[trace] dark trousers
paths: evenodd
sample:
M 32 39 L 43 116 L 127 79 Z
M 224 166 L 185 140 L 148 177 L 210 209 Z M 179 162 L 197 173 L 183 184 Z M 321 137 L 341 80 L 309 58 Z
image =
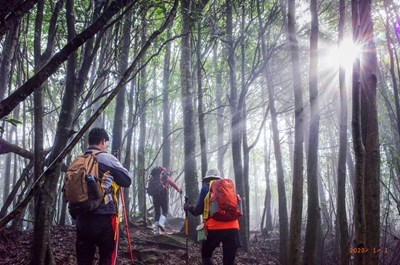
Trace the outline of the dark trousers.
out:
M 92 265 L 97 246 L 99 249 L 100 260 L 99 264 L 104 265 L 112 265 L 116 254 L 115 249 L 116 251 L 115 228 L 116 215 L 107 215 L 87 214 L 85 215 L 78 215 L 76 220 L 77 232 L 76 246 L 77 264 L 80 265 Z
M 155 221 L 159 221 L 161 213 L 161 211 L 162 209 L 162 213 L 166 218 L 168 214 L 168 192 L 166 191 L 161 193 L 156 196 L 153 196 L 153 202 L 155 214 Z
M 201 250 L 203 265 L 213 265 L 212 256 L 215 249 L 222 243 L 223 253 L 223 265 L 233 265 L 235 260 L 237 249 L 241 246 L 239 234 L 239 229 L 225 229 L 223 230 L 208 230 L 207 240 L 204 240 L 202 244 L 202 250 Z

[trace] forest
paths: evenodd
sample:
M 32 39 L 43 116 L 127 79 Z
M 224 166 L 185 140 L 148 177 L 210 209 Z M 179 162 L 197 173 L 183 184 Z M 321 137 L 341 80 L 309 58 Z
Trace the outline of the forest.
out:
M 184 195 L 195 204 L 208 168 L 219 169 L 222 178 L 232 179 L 243 203 L 243 216 L 239 218 L 241 246 L 235 264 L 272 264 L 291 265 L 310 264 L 373 265 L 400 264 L 400 8 L 400 0 L 57 0 L 0 0 L 0 264 L 75 264 L 75 221 L 71 218 L 63 191 L 66 172 L 72 161 L 88 147 L 88 132 L 95 127 L 105 128 L 111 138 L 108 152 L 116 157 L 132 176 L 132 185 L 120 193 L 124 203 L 119 210 L 126 213 L 120 224 L 121 242 L 117 264 L 201 264 L 200 251 L 196 228 L 202 218 L 189 215 L 185 226 Z M 154 211 L 151 197 L 145 193 L 150 173 L 155 166 L 165 166 L 184 193 L 169 192 L 169 230 L 161 235 L 153 233 Z M 221 264 L 221 250 L 216 250 L 215 263 Z

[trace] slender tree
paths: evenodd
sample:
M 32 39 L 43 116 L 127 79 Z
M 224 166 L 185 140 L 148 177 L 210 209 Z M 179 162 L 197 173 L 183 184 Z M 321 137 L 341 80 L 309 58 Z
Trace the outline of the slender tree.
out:
M 257 5 L 259 24 L 261 34 L 262 54 L 265 65 L 266 63 L 265 72 L 265 77 L 267 86 L 269 105 L 271 116 L 271 124 L 273 144 L 277 174 L 279 217 L 279 245 L 280 255 L 279 259 L 282 264 L 286 264 L 288 244 L 288 219 L 286 195 L 283 165 L 278 124 L 278 116 L 275 105 L 275 90 L 273 82 L 273 78 L 268 61 L 267 47 L 265 41 L 265 35 L 262 24 L 260 6 L 260 1 L 257 1 Z M 268 187 L 269 189 L 269 182 Z
M 226 22 L 227 24 L 226 29 L 228 57 L 229 73 L 230 95 L 231 122 L 231 141 L 233 164 L 236 188 L 239 194 L 243 196 L 244 213 L 246 214 L 246 204 L 248 199 L 246 196 L 243 172 L 242 152 L 241 148 L 242 142 L 242 128 L 241 124 L 242 118 L 242 110 L 239 105 L 238 88 L 236 78 L 236 70 L 235 49 L 233 37 L 233 22 L 232 18 L 233 14 L 233 1 L 227 0 L 226 3 Z M 245 218 L 240 218 L 240 225 L 242 228 L 240 232 L 241 237 L 244 242 L 244 248 L 247 252 L 249 245 L 248 247 L 247 227 Z
M 288 0 L 288 36 L 292 65 L 293 82 L 295 105 L 295 131 L 294 154 L 293 175 L 292 208 L 291 207 L 288 257 L 288 262 L 282 263 L 283 264 L 297 265 L 300 264 L 300 257 L 301 229 L 303 198 L 303 155 L 304 129 L 303 98 L 301 76 L 300 71 L 299 52 L 296 29 L 295 10 L 295 0 Z
M 307 222 L 305 240 L 303 264 L 316 264 L 317 246 L 317 240 L 320 227 L 320 211 L 318 187 L 318 156 L 319 134 L 319 122 L 320 118 L 319 109 L 318 86 L 318 31 L 319 29 L 317 0 L 310 0 L 311 22 L 310 49 L 309 93 L 310 99 L 310 116 L 309 139 L 307 167 L 307 189 L 308 199 Z
M 198 195 L 198 179 L 196 167 L 195 150 L 195 139 L 194 116 L 193 98 L 192 75 L 191 71 L 192 61 L 191 53 L 192 53 L 191 45 L 192 20 L 190 14 L 191 5 L 193 4 L 191 0 L 181 0 L 182 29 L 181 52 L 180 70 L 181 72 L 181 97 L 183 109 L 184 139 L 184 170 L 186 194 L 191 202 L 195 202 Z M 189 215 L 189 234 L 190 238 L 196 238 L 196 233 L 195 229 L 199 219 Z
M 63 1 L 58 1 L 54 9 L 52 17 L 50 22 L 46 48 L 44 52 L 41 51 L 42 43 L 42 32 L 45 1 L 43 0 L 39 0 L 37 6 L 37 12 L 35 22 L 34 54 L 35 58 L 35 72 L 38 72 L 49 59 L 53 51 L 54 41 L 56 30 L 56 26 L 59 12 L 63 5 Z M 50 232 L 40 216 L 43 202 L 43 197 L 41 193 L 39 193 L 35 201 L 35 220 L 33 245 L 31 253 L 31 257 L 30 264 L 38 264 L 45 263 L 52 264 L 55 262 L 51 247 L 48 247 L 45 242 L 49 239 Z M 35 134 L 34 149 L 34 179 L 38 179 L 43 172 L 44 161 L 43 140 L 43 118 L 44 114 L 43 107 L 43 97 L 42 92 L 44 85 L 35 90 L 34 93 L 34 130 Z M 67 14 L 69 14 L 69 6 L 67 6 Z M 75 56 L 71 56 L 71 60 L 75 60 Z M 68 38 L 75 34 L 69 34 Z M 72 64 L 69 60 L 68 65 Z
M 366 247 L 365 222 L 365 204 L 364 187 L 365 165 L 365 150 L 362 138 L 361 115 L 361 95 L 360 72 L 360 59 L 358 56 L 353 63 L 352 88 L 352 105 L 353 103 L 352 112 L 352 131 L 355 159 L 355 173 L 354 196 L 354 228 L 355 232 L 354 247 L 362 249 Z M 359 44 L 360 21 L 359 4 L 359 0 L 352 0 L 352 17 L 353 39 L 354 43 Z M 355 265 L 365 265 L 365 255 L 355 255 Z
M 113 128 L 112 139 L 112 152 L 118 159 L 122 160 L 122 138 L 125 107 L 126 97 L 126 87 L 124 87 L 118 94 L 116 98 L 116 103 L 115 107 Z M 122 31 L 122 36 L 120 52 L 118 58 L 118 66 L 119 78 L 121 78 L 128 67 L 129 49 L 130 49 L 131 35 L 130 33 L 132 21 L 131 22 L 132 13 L 130 9 L 123 20 Z M 124 189 L 125 210 L 129 213 L 129 189 Z M 125 154 L 127 157 L 128 150 L 127 152 L 127 147 Z
M 337 222 L 338 228 L 340 245 L 339 243 L 340 264 L 345 265 L 349 264 L 349 252 L 347 251 L 349 247 L 348 236 L 348 226 L 346 212 L 346 171 L 347 139 L 347 113 L 348 109 L 347 102 L 347 94 L 345 82 L 345 72 L 344 65 L 339 65 L 339 77 L 340 99 L 340 118 L 339 141 L 338 166 L 337 183 Z M 346 4 L 344 0 L 340 0 L 339 5 L 339 13 L 338 44 L 340 49 L 343 42 L 344 32 Z
M 18 38 L 17 38 L 19 23 L 14 23 L 8 33 L 6 37 L 3 45 L 3 49 L 1 54 L 0 65 L 0 101 L 4 99 L 7 89 L 9 81 L 11 69 L 11 61 L 14 53 Z
M 145 152 L 146 130 L 146 121 L 147 117 L 146 112 L 146 101 L 147 79 L 147 70 L 144 66 L 145 59 L 143 58 L 141 63 L 142 65 L 142 69 L 140 73 L 139 86 L 140 88 L 139 93 L 140 119 L 139 137 L 139 141 L 137 163 L 137 173 L 138 177 L 137 181 L 138 195 L 138 199 L 140 215 L 146 220 L 146 208 L 145 177 Z M 141 32 L 141 46 L 144 47 L 146 40 L 147 29 L 146 14 L 146 10 L 142 10 L 141 19 L 143 28 Z
M 362 46 L 361 71 L 361 110 L 362 138 L 365 148 L 365 177 L 364 181 L 365 203 L 366 248 L 372 250 L 380 245 L 380 153 L 377 106 L 377 86 L 378 76 L 377 78 L 378 65 L 374 40 L 374 33 L 372 17 L 372 0 L 359 1 L 360 25 L 360 39 Z M 377 265 L 379 262 L 379 256 L 368 250 L 365 259 L 367 265 Z
M 162 130 L 163 138 L 162 163 L 165 167 L 170 168 L 171 152 L 170 124 L 170 112 L 169 91 L 169 87 L 171 71 L 170 67 L 171 55 L 171 41 L 166 46 L 164 59 L 163 72 L 163 132 Z M 172 34 L 171 32 L 172 28 L 172 24 L 167 30 L 166 35 L 169 40 Z
M 197 27 L 197 44 L 196 51 L 197 59 L 196 68 L 197 80 L 196 78 L 197 84 L 197 100 L 198 98 L 197 104 L 199 128 L 199 133 L 201 156 L 201 177 L 204 178 L 208 167 L 207 154 L 207 146 L 205 126 L 205 114 L 203 109 L 204 101 L 203 92 L 202 69 L 203 68 L 202 63 L 202 41 L 201 26 L 201 22 L 198 18 Z

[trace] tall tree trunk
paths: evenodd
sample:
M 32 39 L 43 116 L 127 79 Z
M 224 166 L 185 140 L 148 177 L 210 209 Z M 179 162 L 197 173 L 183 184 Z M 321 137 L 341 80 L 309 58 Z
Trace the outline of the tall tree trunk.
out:
M 106 73 L 107 69 L 109 69 L 110 65 L 109 67 L 110 62 L 106 59 L 107 55 L 112 47 L 108 44 L 112 41 L 111 31 L 106 31 L 103 36 L 101 41 L 100 50 L 98 57 L 98 65 L 97 72 L 100 73 Z M 100 84 L 98 88 L 96 89 L 94 94 L 94 98 L 98 98 L 102 95 L 101 94 L 105 92 L 106 88 L 106 75 L 98 76 Z M 103 116 L 100 116 L 95 122 L 92 127 L 104 127 L 104 120 Z M 93 106 L 94 111 L 100 107 L 101 103 L 99 102 L 95 102 Z
M 339 242 L 340 240 L 339 249 L 340 265 L 349 265 L 349 254 L 348 249 L 349 249 L 348 226 L 346 211 L 346 166 L 347 144 L 348 144 L 347 137 L 347 115 L 348 117 L 347 94 L 345 80 L 345 70 L 343 65 L 339 65 L 339 70 L 340 103 L 340 114 L 339 149 L 338 155 L 337 196 L 337 223 L 339 234 Z M 345 11 L 346 9 L 345 0 L 340 0 L 339 5 L 339 12 L 338 45 L 341 46 L 343 42 L 345 21 Z
M 4 164 L 4 170 L 3 175 L 4 179 L 3 194 L 3 200 L 2 198 L 3 203 L 8 196 L 10 191 L 10 187 L 11 169 L 11 159 L 13 154 L 12 153 L 8 153 L 6 156 Z M 11 139 L 11 130 L 4 130 L 7 132 L 8 140 L 9 142 Z M 9 127 L 11 126 L 6 126 Z
M 288 37 L 292 63 L 293 81 L 295 105 L 295 135 L 294 152 L 293 175 L 292 208 L 291 207 L 288 257 L 288 262 L 283 263 L 281 264 L 299 265 L 300 261 L 301 247 L 300 249 L 301 237 L 302 209 L 303 205 L 303 155 L 304 130 L 303 97 L 299 57 L 299 52 L 296 29 L 295 12 L 295 0 L 288 0 Z
M 135 152 L 136 148 L 131 148 L 137 145 L 135 144 L 136 140 L 136 127 L 138 120 L 138 108 L 133 106 L 139 106 L 138 102 L 139 98 L 138 93 L 137 79 L 135 76 L 130 83 L 130 90 L 128 100 L 128 104 L 129 108 L 128 113 L 128 125 L 126 154 L 124 163 L 124 167 L 129 170 L 132 163 L 135 167 L 137 159 L 137 152 Z M 134 211 L 136 210 L 137 180 L 133 180 L 132 183 L 132 206 Z M 135 59 L 137 56 L 139 40 L 139 37 L 140 36 L 136 35 L 134 43 L 133 56 Z M 124 190 L 129 194 L 128 189 Z M 131 163 L 131 157 L 133 158 Z
M 267 141 L 268 143 L 266 132 L 266 128 L 264 128 L 263 136 L 264 140 L 264 162 L 266 186 L 264 204 L 264 208 L 263 215 L 261 223 L 261 232 L 263 228 L 264 220 L 265 218 L 265 227 L 267 231 L 268 232 L 273 230 L 272 216 L 271 209 L 271 199 L 270 176 L 270 152 L 268 149 L 267 151 L 268 147 Z
M 242 134 L 241 129 L 242 113 L 238 103 L 238 91 L 236 79 L 236 72 L 235 49 L 233 39 L 233 32 L 232 17 L 233 3 L 231 0 L 227 0 L 226 3 L 227 27 L 226 28 L 228 56 L 229 73 L 230 93 L 231 122 L 231 128 L 233 167 L 234 171 L 236 188 L 238 192 L 243 198 L 243 205 L 245 206 L 247 201 L 243 176 L 242 149 L 241 151 Z M 244 250 L 248 251 L 248 238 L 246 238 L 246 220 L 243 218 L 240 219 L 240 225 L 242 228 L 240 231 L 240 235 L 244 244 L 243 245 Z M 246 209 L 244 209 L 244 214 L 246 214 Z
M 121 89 L 117 95 L 114 116 L 113 130 L 112 139 L 112 152 L 118 159 L 122 160 L 122 138 L 124 118 L 126 95 L 126 86 Z M 131 36 L 130 32 L 132 23 L 131 19 L 132 13 L 131 9 L 126 15 L 123 21 L 122 32 L 121 51 L 119 55 L 118 61 L 119 67 L 118 65 L 119 78 L 121 79 L 128 67 L 129 50 L 130 48 Z M 129 214 L 129 189 L 124 189 L 124 193 L 125 211 Z M 125 157 L 128 152 L 126 148 Z
M 374 34 L 372 18 L 372 0 L 359 1 L 360 23 L 360 40 L 363 45 L 362 49 L 361 82 L 361 105 L 362 114 L 361 118 L 363 143 L 365 147 L 365 177 L 364 181 L 365 201 L 366 246 L 370 250 L 380 246 L 380 155 L 377 104 L 377 97 L 376 93 L 377 87 L 377 75 L 378 65 L 375 45 L 374 42 Z M 379 255 L 374 254 L 373 251 L 367 251 L 365 259 L 367 265 L 375 265 L 379 263 Z
M 201 63 L 202 58 L 201 51 L 201 23 L 198 19 L 197 28 L 197 45 L 196 49 L 197 55 L 197 64 L 196 68 L 197 72 L 197 86 L 198 106 L 198 110 L 199 132 L 200 145 L 201 155 L 201 177 L 204 178 L 208 167 L 207 154 L 207 147 L 205 127 L 205 115 L 203 109 L 203 103 L 204 105 L 203 99 L 202 76 L 202 61 Z
M 170 75 L 171 69 L 170 71 L 171 51 L 171 42 L 167 42 L 164 59 L 163 78 L 163 139 L 162 160 L 162 164 L 170 170 L 171 149 L 170 126 L 170 114 L 169 91 L 169 85 Z M 172 25 L 167 29 L 166 36 L 167 34 L 167 39 L 171 39 L 171 31 Z
M 54 264 L 55 262 L 50 243 L 50 226 L 52 221 L 51 217 L 46 215 L 44 208 L 48 207 L 44 203 L 46 196 L 41 190 L 35 200 L 35 219 L 33 241 L 30 260 L 30 264 Z M 47 45 L 45 51 L 42 53 L 41 49 L 42 45 L 42 28 L 45 4 L 44 6 L 44 0 L 39 0 L 37 7 L 37 14 L 35 22 L 34 54 L 35 58 L 35 73 L 39 72 L 42 67 L 49 59 L 53 51 L 54 38 L 56 31 L 56 25 L 59 12 L 64 2 L 59 0 L 54 8 L 48 31 Z M 43 140 L 43 97 L 42 92 L 44 84 L 34 91 L 34 120 L 35 124 L 34 161 L 34 180 L 38 179 L 43 172 L 44 163 Z M 74 34 L 68 36 L 69 39 L 76 35 Z M 51 220 L 45 220 L 45 218 L 49 218 Z
M 279 259 L 281 264 L 287 264 L 288 236 L 288 219 L 286 195 L 284 175 L 280 142 L 277 114 L 275 106 L 275 92 L 272 75 L 270 71 L 270 67 L 267 63 L 268 59 L 264 33 L 262 30 L 262 25 L 260 7 L 260 1 L 257 1 L 257 6 L 259 21 L 259 26 L 261 33 L 262 54 L 264 63 L 267 64 L 265 68 L 265 77 L 268 91 L 269 105 L 271 116 L 271 123 L 276 169 L 278 192 L 279 230 Z
M 250 238 L 250 188 L 249 181 L 250 153 L 250 149 L 248 145 L 247 132 L 247 122 L 246 99 L 247 89 L 246 84 L 245 65 L 246 63 L 245 58 L 245 41 L 244 43 L 245 35 L 245 22 L 246 16 L 244 3 L 242 2 L 240 5 L 242 13 L 241 16 L 240 34 L 241 34 L 240 40 L 241 54 L 241 93 L 240 98 L 238 104 L 238 108 L 241 112 L 241 124 L 240 122 L 242 136 L 243 156 L 243 181 L 245 194 L 244 209 L 245 216 L 243 217 L 245 226 L 245 236 L 246 242 L 244 242 L 245 249 L 249 250 L 248 249 L 250 244 L 249 240 Z M 244 229 L 243 227 L 240 229 Z
M 43 164 L 44 160 L 43 149 L 43 97 L 42 95 L 43 85 L 34 91 L 34 140 L 34 180 L 38 179 L 43 172 Z M 41 37 L 44 4 L 44 0 L 39 0 L 37 7 L 37 13 L 35 23 L 34 55 L 35 57 L 35 72 L 37 72 L 42 66 L 44 62 L 41 59 Z M 35 225 L 34 232 L 34 238 L 31 256 L 31 264 L 37 264 L 44 263 L 46 258 L 45 256 L 48 248 L 43 246 L 43 240 L 42 236 L 45 231 L 40 231 L 41 227 Z M 40 205 L 38 205 L 41 201 L 38 195 L 35 201 L 36 214 L 39 214 Z
M 222 101 L 222 97 L 224 90 L 222 86 L 222 66 L 221 68 L 222 62 L 218 58 L 218 39 L 216 39 L 216 43 L 213 47 L 213 69 L 215 73 L 215 98 L 217 113 L 217 162 L 218 168 L 221 174 L 221 177 L 224 178 L 224 155 L 229 145 L 224 146 L 224 111 L 225 107 Z M 217 4 L 214 0 L 212 7 L 214 17 L 217 17 L 217 12 L 216 10 Z M 212 32 L 215 36 L 217 33 L 216 26 L 214 22 L 212 25 Z
M 136 154 L 133 149 L 132 153 L 132 146 L 135 146 L 134 142 L 134 128 L 136 127 L 137 119 L 137 108 L 133 108 L 139 104 L 136 104 L 138 99 L 137 93 L 136 78 L 133 78 L 130 84 L 130 89 L 128 99 L 128 109 L 127 128 L 128 126 L 127 135 L 127 139 L 125 159 L 122 165 L 128 170 L 130 170 L 131 164 L 135 165 L 136 159 Z M 135 209 L 136 195 L 136 181 L 132 180 L 132 201 L 133 209 Z M 124 189 L 124 198 L 126 202 L 126 209 L 128 213 L 130 202 L 129 189 Z M 137 54 L 138 46 L 138 36 L 135 37 L 133 52 L 133 58 L 136 58 Z M 131 163 L 131 157 L 133 157 L 133 163 Z
M 139 86 L 140 87 L 139 92 L 140 119 L 139 140 L 138 153 L 137 164 L 137 168 L 138 180 L 137 180 L 139 211 L 144 220 L 146 220 L 147 214 L 146 206 L 145 179 L 145 152 L 146 130 L 146 98 L 147 78 L 146 67 L 143 67 L 140 73 Z M 146 11 L 142 11 L 141 18 L 143 28 L 141 38 L 141 46 L 143 47 L 145 43 L 146 39 L 146 31 L 147 27 L 146 22 Z M 145 61 L 144 57 L 141 61 L 143 65 Z
M 352 91 L 353 102 L 352 113 L 352 130 L 355 159 L 355 174 L 354 197 L 354 227 L 355 231 L 354 242 L 354 247 L 359 248 L 366 248 L 365 221 L 365 206 L 364 187 L 365 165 L 365 151 L 362 139 L 361 114 L 361 95 L 360 72 L 360 59 L 358 56 L 353 64 Z M 353 38 L 353 42 L 357 44 L 359 43 L 360 22 L 359 4 L 359 0 L 352 0 L 352 16 Z M 364 265 L 365 261 L 366 255 L 355 255 L 355 265 Z
M 184 136 L 184 167 L 185 185 L 186 193 L 192 203 L 196 201 L 199 192 L 198 187 L 198 179 L 196 166 L 195 149 L 195 139 L 194 114 L 193 99 L 192 76 L 191 71 L 192 61 L 191 52 L 192 54 L 191 41 L 192 21 L 190 9 L 191 9 L 191 0 L 181 0 L 182 27 L 181 31 L 183 35 L 181 41 L 181 58 L 180 62 L 181 80 L 181 96 L 183 112 Z M 189 238 L 196 239 L 196 231 L 195 229 L 198 223 L 198 218 L 189 215 Z
M 307 172 L 308 210 L 306 232 L 305 237 L 304 254 L 303 263 L 307 265 L 316 264 L 317 244 L 318 234 L 320 227 L 320 210 L 318 188 L 318 155 L 319 133 L 319 111 L 318 88 L 318 13 L 317 0 L 311 0 L 310 2 L 311 18 L 310 55 L 310 71 L 309 84 L 310 106 L 309 148 L 308 149 Z
M 218 45 L 216 44 L 213 49 L 213 63 L 214 65 L 216 89 L 215 88 L 216 93 L 215 98 L 216 96 L 217 120 L 217 160 L 218 168 L 221 174 L 221 177 L 224 178 L 224 155 L 227 149 L 224 145 L 224 107 L 222 101 L 223 88 L 222 87 L 222 77 L 220 64 L 218 60 Z
M 17 43 L 17 36 L 19 25 L 19 23 L 16 23 L 11 26 L 11 28 L 8 32 L 6 37 L 1 55 L 0 64 L 0 102 L 4 99 L 9 82 L 11 69 L 11 61 L 13 56 L 14 56 L 13 52 L 16 50 L 15 47 Z

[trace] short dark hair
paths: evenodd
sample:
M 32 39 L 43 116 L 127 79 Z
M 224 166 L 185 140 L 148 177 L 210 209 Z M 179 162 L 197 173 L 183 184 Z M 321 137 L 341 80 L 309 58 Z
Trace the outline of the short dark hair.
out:
M 93 128 L 89 133 L 88 137 L 88 141 L 89 145 L 95 145 L 100 144 L 100 143 L 102 140 L 109 141 L 109 137 L 107 132 L 102 128 Z

